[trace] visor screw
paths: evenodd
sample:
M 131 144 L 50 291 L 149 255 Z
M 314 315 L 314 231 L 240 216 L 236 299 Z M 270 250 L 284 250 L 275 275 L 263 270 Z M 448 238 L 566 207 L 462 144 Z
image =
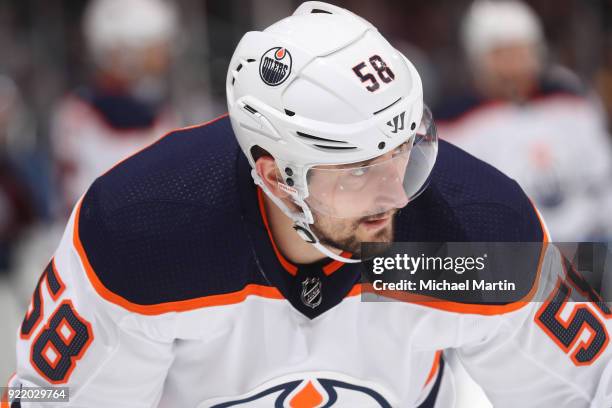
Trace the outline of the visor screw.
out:
M 291 168 L 287 167 L 286 169 L 285 167 L 285 172 L 288 176 L 292 176 L 293 174 L 293 172 Z
M 286 181 L 287 185 L 292 186 L 294 185 L 294 182 L 292 178 L 287 178 Z
M 414 121 L 411 125 L 411 130 L 414 130 L 416 128 L 416 124 Z
M 378 148 L 381 150 L 384 149 L 385 145 L 385 142 L 381 142 L 378 144 Z

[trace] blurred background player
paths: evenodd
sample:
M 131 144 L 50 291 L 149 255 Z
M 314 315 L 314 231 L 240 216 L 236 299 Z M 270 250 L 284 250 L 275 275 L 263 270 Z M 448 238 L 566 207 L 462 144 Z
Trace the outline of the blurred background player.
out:
M 176 126 L 176 118 L 168 106 L 169 93 L 168 78 L 173 43 L 177 30 L 177 12 L 170 3 L 162 0 L 94 0 L 88 4 L 84 17 L 83 27 L 86 43 L 93 65 L 93 71 L 90 83 L 77 89 L 63 101 L 56 113 L 51 135 L 54 154 L 57 162 L 63 200 L 59 201 L 66 211 L 70 210 L 94 179 L 122 159 L 139 150 Z
M 477 0 L 470 6 L 461 23 L 462 44 L 472 77 L 472 91 L 440 105 L 435 115 L 440 136 L 501 170 L 517 181 L 538 206 L 555 241 L 574 241 L 602 239 L 610 236 L 612 229 L 610 192 L 611 152 L 605 121 L 596 98 L 585 90 L 578 77 L 567 69 L 547 63 L 547 49 L 541 24 L 536 14 L 523 2 L 511 0 Z M 457 375 L 460 404 L 468 405 L 478 398 L 480 406 L 488 406 L 480 388 L 472 382 L 456 359 L 450 358 Z M 588 277 L 599 287 L 602 275 Z M 577 245 L 571 245 L 566 248 L 573 253 Z
M 170 73 L 178 30 L 179 15 L 173 3 L 162 0 L 92 0 L 86 3 L 81 20 L 83 40 L 87 53 L 88 66 L 75 67 L 74 74 L 87 82 L 38 113 L 43 123 L 42 129 L 38 129 L 14 82 L 7 77 L 0 77 L 0 270 L 11 271 L 10 277 L 0 281 L 0 308 L 7 315 L 0 324 L 0 331 L 8 334 L 0 340 L 0 375 L 7 377 L 15 354 L 10 350 L 15 340 L 14 327 L 38 278 L 40 265 L 46 263 L 55 248 L 70 210 L 94 179 L 122 159 L 143 148 L 178 125 L 178 116 L 170 107 Z
M 541 211 L 554 241 L 576 241 L 601 238 L 611 235 L 610 202 L 605 199 L 609 193 L 611 172 L 610 145 L 600 107 L 596 99 L 584 90 L 577 77 L 567 69 L 546 64 L 546 44 L 539 19 L 525 3 L 512 0 L 493 1 L 479 0 L 472 4 L 463 19 L 461 30 L 464 49 L 473 79 L 473 92 L 446 103 L 438 108 L 436 116 L 441 136 L 501 170 L 516 180 L 533 200 Z

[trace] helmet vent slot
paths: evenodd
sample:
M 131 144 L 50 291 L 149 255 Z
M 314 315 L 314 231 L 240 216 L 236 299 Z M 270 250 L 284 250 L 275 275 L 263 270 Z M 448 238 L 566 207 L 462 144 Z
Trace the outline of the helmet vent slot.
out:
M 376 115 L 386 110 L 394 105 L 399 102 L 402 98 L 401 96 L 400 98 L 395 101 L 389 105 L 375 112 L 374 111 L 374 115 Z
M 302 139 L 305 139 L 313 142 L 312 146 L 317 148 L 321 150 L 351 150 L 358 148 L 349 144 L 345 141 L 329 139 L 324 138 L 307 134 L 302 132 L 296 131 L 297 135 Z
M 323 138 L 311 135 L 298 131 L 297 132 L 298 136 L 309 139 L 319 141 L 329 142 L 336 143 L 341 143 L 345 144 L 348 142 L 344 141 L 341 141 L 330 139 Z
M 321 149 L 330 150 L 348 150 L 355 149 L 358 147 L 352 146 L 331 146 L 315 144 L 314 146 Z
M 325 10 L 319 9 L 312 9 L 311 14 L 321 13 L 326 14 L 334 14 L 330 12 Z
M 231 85 L 233 86 L 235 83 L 236 77 L 239 71 L 243 68 L 243 64 L 245 63 L 249 63 L 257 61 L 254 59 L 250 58 L 246 60 L 246 61 L 241 59 L 241 62 L 239 63 L 234 71 L 232 71 L 232 78 Z

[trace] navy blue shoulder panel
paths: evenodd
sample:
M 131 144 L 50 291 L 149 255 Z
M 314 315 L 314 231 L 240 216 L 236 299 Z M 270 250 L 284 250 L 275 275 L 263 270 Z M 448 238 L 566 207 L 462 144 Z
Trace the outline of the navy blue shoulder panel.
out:
M 83 87 L 76 90 L 75 93 L 81 100 L 89 104 L 98 111 L 109 125 L 118 130 L 125 130 L 144 129 L 152 127 L 162 107 L 162 103 L 149 103 L 137 99 L 126 93 L 112 93 L 106 92 L 96 87 Z
M 461 117 L 465 114 L 477 108 L 487 102 L 476 94 L 470 93 L 468 94 L 454 97 L 444 101 L 443 103 L 435 107 L 434 106 L 433 114 L 436 121 L 445 122 L 453 121 Z
M 207 125 L 175 131 L 117 166 L 96 180 L 85 195 L 80 211 L 79 236 L 93 269 L 106 288 L 133 303 L 147 305 L 190 299 L 240 290 L 248 283 L 263 284 L 257 274 L 249 272 L 257 270 L 250 252 L 244 248 L 251 247 L 245 235 L 241 212 L 236 168 L 240 150 L 226 116 Z
M 437 122 L 453 122 L 462 118 L 466 115 L 480 108 L 501 102 L 502 100 L 488 99 L 474 92 L 469 92 L 462 95 L 449 98 L 434 108 L 433 113 Z M 578 97 L 586 97 L 586 91 L 579 79 L 572 74 L 562 70 L 560 73 L 554 72 L 549 75 L 542 76 L 539 80 L 536 88 L 529 98 L 530 101 L 548 97 L 562 95 Z
M 490 165 L 472 156 L 454 145 L 440 140 L 438 157 L 432 173 L 429 186 L 424 193 L 400 212 L 397 222 L 396 240 L 411 242 L 542 242 L 543 233 L 539 218 L 532 204 L 517 183 Z
M 543 97 L 562 94 L 562 95 L 578 97 L 586 97 L 587 93 L 587 90 L 584 85 L 578 77 L 569 71 L 565 70 L 561 70 L 559 71 L 550 73 L 550 74 L 541 78 L 539 84 L 538 92 L 534 93 L 533 98 Z

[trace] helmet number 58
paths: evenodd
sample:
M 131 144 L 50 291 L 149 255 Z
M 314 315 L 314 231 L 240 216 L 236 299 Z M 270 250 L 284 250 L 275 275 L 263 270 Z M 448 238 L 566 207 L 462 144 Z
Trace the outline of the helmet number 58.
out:
M 382 59 L 379 55 L 374 55 L 369 58 L 369 62 L 371 66 L 375 71 L 382 82 L 387 83 L 391 82 L 395 77 L 393 72 Z M 380 88 L 380 85 L 375 76 L 371 73 L 366 71 L 364 74 L 363 68 L 367 68 L 366 63 L 362 61 L 352 68 L 354 72 L 360 79 L 362 83 L 371 82 L 366 87 L 370 92 L 374 92 Z

